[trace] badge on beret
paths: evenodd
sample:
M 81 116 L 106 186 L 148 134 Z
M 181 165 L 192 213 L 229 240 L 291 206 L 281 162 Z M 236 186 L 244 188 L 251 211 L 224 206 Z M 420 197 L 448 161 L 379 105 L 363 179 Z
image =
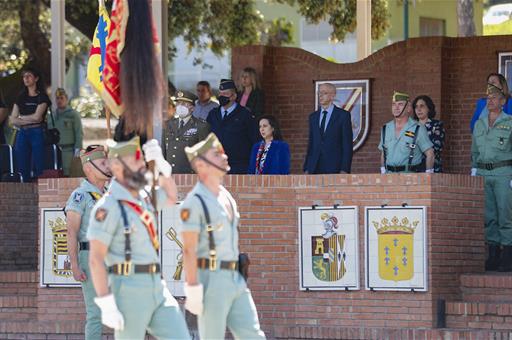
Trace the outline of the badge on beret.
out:
M 108 213 L 106 209 L 100 208 L 96 211 L 95 215 L 95 219 L 100 222 L 104 221 Z
M 82 193 L 78 192 L 76 192 L 73 197 L 73 201 L 77 203 L 79 203 L 83 200 L 83 196 L 84 197 Z
M 182 209 L 180 213 L 181 220 L 185 222 L 189 219 L 190 215 L 190 210 L 188 209 Z

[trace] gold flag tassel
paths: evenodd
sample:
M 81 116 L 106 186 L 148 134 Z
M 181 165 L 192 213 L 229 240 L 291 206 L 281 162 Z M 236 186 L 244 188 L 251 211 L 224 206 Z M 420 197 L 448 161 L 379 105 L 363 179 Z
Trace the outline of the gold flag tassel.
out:
M 177 281 L 181 280 L 181 277 L 183 269 L 183 252 L 180 252 L 177 256 L 177 265 L 176 270 L 173 276 L 173 279 Z

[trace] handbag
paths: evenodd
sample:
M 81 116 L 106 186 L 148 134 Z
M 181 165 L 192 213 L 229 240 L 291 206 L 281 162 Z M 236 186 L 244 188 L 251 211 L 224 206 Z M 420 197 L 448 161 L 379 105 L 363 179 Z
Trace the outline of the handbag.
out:
M 53 128 L 48 128 L 47 124 L 45 122 L 44 127 L 44 140 L 46 145 L 50 145 L 54 144 L 55 145 L 59 143 L 60 139 L 60 134 L 59 130 L 55 127 L 55 123 L 51 109 L 49 109 L 49 114 L 52 121 L 52 124 Z

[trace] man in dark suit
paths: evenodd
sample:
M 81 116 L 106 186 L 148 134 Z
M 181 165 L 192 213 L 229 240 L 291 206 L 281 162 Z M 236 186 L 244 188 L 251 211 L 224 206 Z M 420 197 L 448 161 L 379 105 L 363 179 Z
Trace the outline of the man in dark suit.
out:
M 237 94 L 235 84 L 232 79 L 222 79 L 219 88 L 220 91 L 218 99 L 221 106 L 212 110 L 208 115 L 207 122 L 211 125 L 211 130 L 217 136 L 224 148 L 225 152 L 228 156 L 231 169 L 229 174 L 246 174 L 252 147 L 260 138 L 255 120 L 247 109 L 236 103 Z
M 166 122 L 164 132 L 163 153 L 167 161 L 172 165 L 174 173 L 193 173 L 188 160 L 184 151 L 184 147 L 194 145 L 206 138 L 210 131 L 209 124 L 205 121 L 192 115 L 194 109 L 195 95 L 189 92 L 183 91 L 177 91 L 173 99 L 176 105 L 174 117 Z
M 319 86 L 319 97 L 320 109 L 310 114 L 309 119 L 309 139 L 307 153 L 303 169 L 305 173 L 314 174 L 341 173 L 350 173 L 351 167 L 353 148 L 353 138 L 351 118 L 350 113 L 340 108 L 336 107 L 333 103 L 336 93 L 336 89 L 334 85 L 330 83 L 324 83 Z

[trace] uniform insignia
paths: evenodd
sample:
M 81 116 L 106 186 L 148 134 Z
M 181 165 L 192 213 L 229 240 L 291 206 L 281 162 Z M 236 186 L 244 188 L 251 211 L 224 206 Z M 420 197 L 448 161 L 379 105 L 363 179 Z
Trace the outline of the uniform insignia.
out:
M 182 221 L 186 222 L 189 219 L 190 215 L 190 210 L 188 209 L 182 209 L 180 213 L 180 217 Z
M 82 193 L 78 192 L 76 192 L 73 197 L 74 202 L 79 203 L 83 200 L 84 197 Z
M 100 208 L 96 211 L 95 215 L 95 219 L 100 222 L 104 221 L 108 213 L 106 209 Z
M 404 135 L 408 137 L 414 137 L 415 135 L 416 134 L 412 131 L 405 131 Z
M 184 136 L 192 136 L 196 134 L 197 132 L 197 128 L 192 128 L 188 129 L 188 130 L 184 132 Z

